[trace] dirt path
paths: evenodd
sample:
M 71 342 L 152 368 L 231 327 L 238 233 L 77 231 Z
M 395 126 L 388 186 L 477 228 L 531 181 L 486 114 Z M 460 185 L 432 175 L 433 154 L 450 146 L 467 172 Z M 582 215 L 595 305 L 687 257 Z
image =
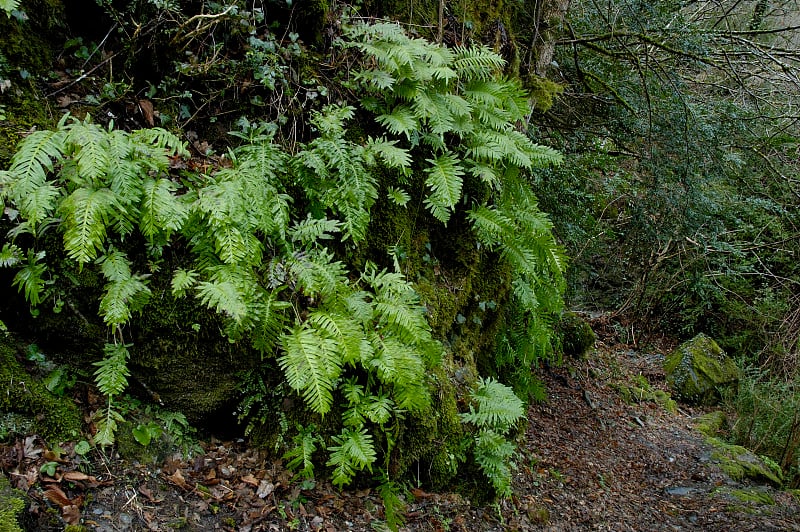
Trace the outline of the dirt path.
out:
M 523 436 L 515 479 L 515 498 L 492 505 L 477 508 L 457 494 L 429 494 L 413 488 L 409 493 L 404 531 L 588 530 L 639 531 L 669 530 L 744 531 L 800 530 L 800 504 L 793 496 L 770 487 L 733 482 L 720 471 L 701 435 L 692 428 L 692 419 L 703 412 L 683 407 L 673 414 L 655 401 L 624 402 L 619 387 L 634 383 L 657 389 L 664 387 L 659 352 L 643 353 L 622 345 L 607 346 L 601 342 L 592 358 L 541 372 L 551 400 L 530 407 L 528 429 Z M 82 524 L 89 530 L 108 532 L 126 530 L 233 530 L 245 532 L 267 530 L 380 530 L 384 513 L 381 500 L 373 490 L 339 492 L 326 483 L 292 483 L 290 473 L 241 443 L 211 441 L 204 444 L 205 454 L 190 461 L 169 460 L 157 467 L 133 464 L 110 458 L 81 464 L 71 445 L 66 447 L 55 478 L 38 473 L 45 458 L 52 458 L 34 437 L 2 449 L 2 465 L 14 484 L 33 495 L 31 514 L 34 530 L 63 530 L 65 523 Z M 744 502 L 731 493 L 737 489 L 760 494 L 775 504 Z

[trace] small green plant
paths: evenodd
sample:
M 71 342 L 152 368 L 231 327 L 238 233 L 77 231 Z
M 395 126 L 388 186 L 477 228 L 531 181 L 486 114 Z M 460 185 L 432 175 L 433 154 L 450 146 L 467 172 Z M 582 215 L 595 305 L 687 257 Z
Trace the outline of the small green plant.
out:
M 468 412 L 460 414 L 462 420 L 475 426 L 477 430 L 473 445 L 473 454 L 482 471 L 490 480 L 497 494 L 502 497 L 511 496 L 511 470 L 514 466 L 512 459 L 515 453 L 514 444 L 505 437 L 517 421 L 525 415 L 524 404 L 514 393 L 512 389 L 491 378 L 480 378 L 471 394 L 472 401 Z

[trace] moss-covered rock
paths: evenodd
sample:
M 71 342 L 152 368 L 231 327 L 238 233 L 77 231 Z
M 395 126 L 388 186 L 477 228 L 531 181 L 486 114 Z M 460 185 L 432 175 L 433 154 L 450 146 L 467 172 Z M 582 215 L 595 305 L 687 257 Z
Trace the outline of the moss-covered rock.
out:
M 703 334 L 699 334 L 689 341 L 682 344 L 666 358 L 664 368 L 667 375 L 667 381 L 673 392 L 679 399 L 688 403 L 711 405 L 717 403 L 726 389 L 735 387 L 739 379 L 739 370 L 734 361 L 726 355 L 714 340 Z
M 593 348 L 596 340 L 596 337 L 591 327 L 582 317 L 575 313 L 567 311 L 563 313 L 557 327 L 557 333 L 563 355 L 570 358 L 585 358 Z
M 727 417 L 725 413 L 721 411 L 714 411 L 702 415 L 695 419 L 693 423 L 696 429 L 703 434 L 709 437 L 716 437 L 722 432 L 727 425 Z
M 81 431 L 81 416 L 77 407 L 69 398 L 56 396 L 49 392 L 45 386 L 28 374 L 15 357 L 15 350 L 7 336 L 0 335 L 0 413 L 15 413 L 31 419 L 33 430 L 49 441 L 54 442 L 76 437 Z
M 26 496 L 22 491 L 12 488 L 8 479 L 2 474 L 0 474 L 0 532 L 22 532 L 26 521 L 24 512 L 29 503 Z
M 773 463 L 763 460 L 752 452 L 743 447 L 727 443 L 718 438 L 710 437 L 705 440 L 714 447 L 712 458 L 718 462 L 722 470 L 733 480 L 751 479 L 760 482 L 767 482 L 781 487 L 783 480 L 783 475 L 779 467 Z

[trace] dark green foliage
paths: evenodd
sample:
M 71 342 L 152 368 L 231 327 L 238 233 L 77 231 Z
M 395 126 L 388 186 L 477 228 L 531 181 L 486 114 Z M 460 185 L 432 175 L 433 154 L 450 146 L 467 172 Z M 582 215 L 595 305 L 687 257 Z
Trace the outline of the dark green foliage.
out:
M 4 384 L 0 395 L 0 411 L 7 413 L 15 413 L 26 416 L 34 420 L 33 429 L 44 438 L 53 443 L 76 437 L 81 432 L 81 414 L 71 398 L 55 396 L 40 382 L 27 373 L 17 360 L 9 337 L 0 332 L 0 381 Z
M 596 337 L 590 325 L 579 315 L 572 312 L 564 312 L 559 321 L 557 327 L 557 334 L 559 338 L 561 350 L 565 356 L 573 358 L 585 358 L 594 347 Z

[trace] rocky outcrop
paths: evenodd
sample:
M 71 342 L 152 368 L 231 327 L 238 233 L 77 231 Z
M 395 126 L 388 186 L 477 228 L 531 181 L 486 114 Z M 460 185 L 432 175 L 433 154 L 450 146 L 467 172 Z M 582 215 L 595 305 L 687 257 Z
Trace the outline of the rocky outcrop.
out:
M 691 340 L 682 344 L 666 358 L 664 366 L 667 377 L 667 382 L 673 391 L 673 395 L 683 401 L 688 403 L 709 405 L 716 404 L 725 390 L 735 387 L 739 379 L 739 371 L 734 361 L 726 355 L 713 339 L 703 334 L 699 334 Z

